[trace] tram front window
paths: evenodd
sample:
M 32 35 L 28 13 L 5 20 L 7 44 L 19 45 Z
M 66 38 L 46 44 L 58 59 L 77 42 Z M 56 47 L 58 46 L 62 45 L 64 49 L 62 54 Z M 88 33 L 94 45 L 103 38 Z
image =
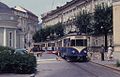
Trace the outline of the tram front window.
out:
M 87 40 L 85 39 L 78 39 L 74 40 L 71 40 L 71 46 L 87 46 Z
M 87 46 L 87 40 L 79 39 L 77 39 L 76 42 L 76 46 Z

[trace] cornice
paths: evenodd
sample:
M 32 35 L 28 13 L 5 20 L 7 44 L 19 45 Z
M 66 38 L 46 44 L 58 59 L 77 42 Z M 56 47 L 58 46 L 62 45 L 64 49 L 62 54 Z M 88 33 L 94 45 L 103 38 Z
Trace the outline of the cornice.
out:
M 113 2 L 113 6 L 120 6 L 120 1 L 115 1 L 117 2 Z

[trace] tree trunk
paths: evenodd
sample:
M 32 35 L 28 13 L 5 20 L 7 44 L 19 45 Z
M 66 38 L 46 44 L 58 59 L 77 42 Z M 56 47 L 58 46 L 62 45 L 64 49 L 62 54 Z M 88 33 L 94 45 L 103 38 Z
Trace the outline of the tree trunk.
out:
M 106 30 L 105 35 L 105 51 L 107 51 L 108 44 L 107 39 L 107 34 L 108 34 Z

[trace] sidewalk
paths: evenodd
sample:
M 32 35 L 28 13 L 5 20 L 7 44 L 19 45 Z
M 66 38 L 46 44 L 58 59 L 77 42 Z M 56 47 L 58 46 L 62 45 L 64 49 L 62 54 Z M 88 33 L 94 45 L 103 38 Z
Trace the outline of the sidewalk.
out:
M 120 67 L 116 67 L 116 60 L 113 59 L 113 60 L 108 61 L 107 58 L 106 54 L 107 54 L 106 52 L 104 56 L 105 58 L 104 59 L 106 60 L 102 61 L 101 60 L 101 56 L 99 52 L 95 52 L 95 54 L 94 52 L 91 58 L 91 62 L 104 66 L 118 71 L 120 72 Z

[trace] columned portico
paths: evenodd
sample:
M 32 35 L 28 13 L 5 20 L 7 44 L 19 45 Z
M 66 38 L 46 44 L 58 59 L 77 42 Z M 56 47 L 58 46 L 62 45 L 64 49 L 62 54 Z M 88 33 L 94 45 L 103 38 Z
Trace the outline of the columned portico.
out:
M 4 28 L 4 32 L 3 39 L 3 46 L 6 46 L 7 43 L 5 42 L 7 41 L 6 38 L 6 28 Z

